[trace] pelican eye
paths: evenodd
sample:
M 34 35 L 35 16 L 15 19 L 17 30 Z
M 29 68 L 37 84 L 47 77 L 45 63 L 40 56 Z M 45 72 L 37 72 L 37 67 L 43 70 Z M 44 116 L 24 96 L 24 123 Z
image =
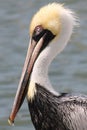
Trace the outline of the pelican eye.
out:
M 34 30 L 32 38 L 37 42 L 38 42 L 41 37 L 45 34 L 44 30 L 40 24 L 39 26 L 37 26 Z
M 33 33 L 32 38 L 33 39 L 37 42 L 39 41 L 41 37 L 43 37 L 44 34 L 46 34 L 45 39 L 44 39 L 47 44 L 48 41 L 48 43 L 56 36 L 54 35 L 53 34 L 53 33 L 47 29 L 45 29 L 40 25 L 35 28 Z

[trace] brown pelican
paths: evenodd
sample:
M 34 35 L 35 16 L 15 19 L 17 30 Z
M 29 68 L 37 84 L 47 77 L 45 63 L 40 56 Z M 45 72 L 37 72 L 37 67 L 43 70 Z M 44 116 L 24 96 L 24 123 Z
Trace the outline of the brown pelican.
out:
M 28 50 L 23 70 L 21 78 L 19 84 L 15 99 L 13 106 L 12 111 L 9 118 L 9 123 L 11 124 L 13 123 L 17 113 L 21 106 L 25 98 L 26 95 L 28 97 L 27 98 L 31 119 L 33 123 L 36 130 L 87 130 L 87 96 L 83 95 L 76 95 L 64 93 L 57 93 L 53 88 L 49 80 L 48 75 L 48 68 L 51 62 L 57 54 L 61 52 L 64 48 L 68 42 L 70 38 L 73 31 L 73 29 L 76 24 L 76 18 L 73 12 L 66 8 L 62 5 L 57 3 L 51 3 L 53 4 L 48 4 L 48 5 L 41 8 L 34 16 L 31 22 L 30 27 L 30 41 Z

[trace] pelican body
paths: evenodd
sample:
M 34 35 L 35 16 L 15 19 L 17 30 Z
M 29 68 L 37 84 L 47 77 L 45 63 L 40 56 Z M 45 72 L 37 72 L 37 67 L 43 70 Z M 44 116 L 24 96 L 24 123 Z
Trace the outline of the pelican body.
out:
M 12 111 L 9 117 L 9 123 L 12 124 L 26 96 L 27 96 L 27 98 L 31 119 L 33 123 L 36 130 L 87 130 L 87 96 L 85 95 L 79 95 L 64 93 L 57 93 L 53 88 L 50 82 L 48 75 L 48 69 L 50 64 L 56 55 L 60 53 L 64 48 L 68 42 L 70 38 L 73 31 L 73 29 L 77 24 L 75 14 L 71 11 L 63 6 L 63 5 L 57 3 L 53 3 L 51 4 L 47 4 L 49 5 L 43 7 L 36 13 L 32 19 L 30 26 L 30 39 L 29 46 L 24 66 L 21 78 L 19 84 L 17 92 L 15 98 L 13 106 Z

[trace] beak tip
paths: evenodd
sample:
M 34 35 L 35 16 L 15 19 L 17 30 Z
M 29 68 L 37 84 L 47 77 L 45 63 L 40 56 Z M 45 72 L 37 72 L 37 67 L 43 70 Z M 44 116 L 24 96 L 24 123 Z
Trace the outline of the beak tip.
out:
M 8 120 L 9 125 L 14 126 L 14 120 L 13 122 L 10 118 L 10 116 Z

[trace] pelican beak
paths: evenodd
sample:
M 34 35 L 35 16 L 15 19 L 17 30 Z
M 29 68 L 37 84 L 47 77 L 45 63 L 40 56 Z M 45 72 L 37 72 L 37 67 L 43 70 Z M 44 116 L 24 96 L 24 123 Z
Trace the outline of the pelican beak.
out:
M 19 84 L 17 92 L 15 98 L 13 106 L 11 113 L 9 117 L 9 120 L 8 121 L 11 126 L 14 122 L 15 116 L 16 118 L 17 113 L 19 110 L 27 94 L 29 83 L 30 78 L 33 66 L 34 66 L 35 61 L 37 58 L 40 52 L 44 41 L 45 35 L 45 34 L 37 41 L 36 41 L 32 39 L 30 41 L 28 50 L 24 66 L 23 70 Z

